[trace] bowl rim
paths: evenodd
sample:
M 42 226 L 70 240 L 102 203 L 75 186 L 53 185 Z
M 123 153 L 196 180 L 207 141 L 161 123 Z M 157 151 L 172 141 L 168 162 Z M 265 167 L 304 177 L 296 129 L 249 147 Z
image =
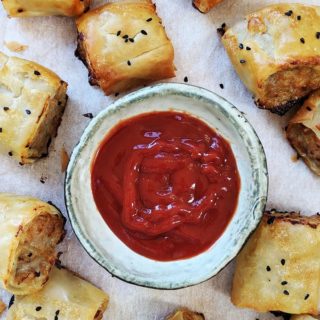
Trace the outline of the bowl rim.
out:
M 184 288 L 196 285 L 211 279 L 221 271 L 236 257 L 248 238 L 256 228 L 262 216 L 266 206 L 269 184 L 267 162 L 265 152 L 262 144 L 255 130 L 251 124 L 237 108 L 226 99 L 211 91 L 202 87 L 183 83 L 162 83 L 146 87 L 128 94 L 114 101 L 94 117 L 84 130 L 78 142 L 75 146 L 71 154 L 64 181 L 64 191 L 65 205 L 71 226 L 77 238 L 82 246 L 90 257 L 114 277 L 131 284 L 143 287 L 164 290 L 172 290 Z M 219 266 L 218 271 L 214 271 L 203 280 L 199 281 L 190 281 L 183 285 L 176 283 L 167 286 L 160 283 L 156 280 L 152 282 L 137 278 L 133 281 L 129 280 L 128 276 L 105 258 L 101 259 L 100 255 L 97 251 L 92 241 L 82 231 L 73 207 L 70 186 L 73 173 L 77 160 L 90 137 L 91 131 L 103 120 L 118 110 L 123 105 L 132 103 L 139 99 L 147 99 L 155 95 L 163 95 L 167 92 L 170 94 L 184 95 L 188 94 L 192 97 L 202 98 L 205 97 L 207 101 L 217 104 L 236 120 L 241 126 L 246 135 L 255 145 L 260 156 L 261 163 L 258 167 L 258 179 L 254 182 L 258 184 L 258 197 L 259 201 L 253 206 L 255 212 L 249 232 L 242 237 L 222 264 Z

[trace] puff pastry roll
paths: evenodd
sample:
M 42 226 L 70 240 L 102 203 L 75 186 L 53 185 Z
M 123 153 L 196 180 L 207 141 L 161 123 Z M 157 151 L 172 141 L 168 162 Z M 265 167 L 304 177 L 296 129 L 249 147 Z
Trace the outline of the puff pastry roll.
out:
M 76 20 L 78 32 L 78 45 L 76 54 L 89 69 L 89 80 L 92 85 L 99 85 L 107 95 L 119 92 L 158 80 L 174 77 L 175 73 L 173 62 L 174 58 L 174 49 L 156 12 L 155 7 L 150 0 L 138 1 L 124 1 L 117 3 L 109 3 L 85 14 Z
M 185 308 L 181 309 L 176 310 L 173 314 L 172 314 L 165 319 L 167 320 L 205 320 L 205 318 L 203 314 L 191 311 Z
M 304 98 L 320 87 L 320 35 L 319 31 L 320 11 L 320 6 L 308 6 L 300 4 L 286 4 L 282 3 L 270 6 L 247 16 L 245 20 L 239 23 L 232 28 L 227 30 L 223 37 L 222 41 L 233 64 L 239 76 L 249 90 L 253 93 L 256 103 L 259 107 L 281 115 L 294 106 L 302 104 Z
M 107 307 L 109 299 L 108 295 L 88 282 L 79 278 L 72 273 L 64 269 L 59 269 L 54 267 L 50 279 L 44 288 L 39 292 L 26 296 L 16 296 L 13 306 L 9 310 L 6 320 L 36 319 L 47 320 L 59 319 L 60 320 L 102 320 L 103 314 Z
M 64 235 L 64 226 L 65 220 L 59 211 L 53 206 L 34 198 L 1 193 L 0 196 L 0 286 L 12 293 L 20 295 L 32 293 L 41 289 L 48 279 L 49 273 L 56 259 L 55 248 L 57 244 L 61 241 Z
M 200 12 L 205 13 L 209 12 L 214 6 L 223 1 L 221 0 L 193 0 L 193 4 Z
M 295 213 L 288 214 L 273 212 L 265 213 L 261 222 L 257 229 L 243 248 L 237 259 L 232 291 L 232 301 L 236 306 L 254 309 L 259 312 L 280 311 L 291 314 L 308 314 L 317 315 L 319 310 L 320 286 L 320 216 L 303 217 Z
M 53 72 L 33 62 L 14 57 L 9 57 L 0 52 L 0 150 L 5 153 L 16 158 L 21 164 L 30 163 L 43 156 L 48 153 L 48 146 L 52 138 L 56 135 L 67 101 L 67 83 L 63 81 Z
M 91 0 L 27 0 L 29 1 L 21 0 L 2 0 L 2 3 L 9 16 L 14 17 L 21 17 L 44 16 L 56 15 L 67 16 L 76 16 L 80 15 L 84 12 L 89 9 L 90 4 Z
M 319 90 L 312 94 L 297 113 L 290 121 L 286 131 L 288 140 L 309 167 L 315 174 L 320 175 L 320 90 Z

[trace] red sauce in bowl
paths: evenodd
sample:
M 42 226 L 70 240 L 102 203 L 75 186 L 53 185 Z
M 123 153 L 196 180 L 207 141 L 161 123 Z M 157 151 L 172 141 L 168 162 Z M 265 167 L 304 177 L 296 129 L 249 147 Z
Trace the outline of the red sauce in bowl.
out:
M 206 250 L 221 236 L 236 210 L 240 186 L 240 180 L 234 155 L 228 142 L 202 121 L 188 114 L 170 111 L 171 112 L 156 112 L 144 114 L 123 121 L 113 128 L 100 145 L 92 165 L 91 181 L 93 194 L 97 207 L 105 221 L 118 238 L 134 251 L 146 257 L 161 261 L 169 261 L 192 257 Z

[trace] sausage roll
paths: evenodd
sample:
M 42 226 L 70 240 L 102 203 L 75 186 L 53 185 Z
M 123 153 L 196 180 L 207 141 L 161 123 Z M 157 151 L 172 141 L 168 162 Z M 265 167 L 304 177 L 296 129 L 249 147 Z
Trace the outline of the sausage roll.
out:
M 47 154 L 49 145 L 51 140 L 56 134 L 66 105 L 67 97 L 66 93 L 67 87 L 67 83 L 63 81 L 53 72 L 33 62 L 14 57 L 9 57 L 0 52 L 0 150 L 5 153 L 16 158 L 21 164 L 30 163 L 39 158 Z
M 29 1 L 21 0 L 2 0 L 3 5 L 9 16 L 14 17 L 21 17 L 44 16 L 56 15 L 67 16 L 76 16 L 80 15 L 84 12 L 89 9 L 90 4 L 91 0 L 27 0 Z
M 187 309 L 183 308 L 183 309 L 176 310 L 173 314 L 169 315 L 166 320 L 205 320 L 205 318 L 203 314 L 195 312 L 193 312 Z
M 50 279 L 46 285 L 42 290 L 30 295 L 24 296 L 16 296 L 14 303 L 10 309 L 7 316 L 7 320 L 35 319 L 50 320 L 56 319 L 63 320 L 102 320 L 103 314 L 107 307 L 109 299 L 108 295 L 101 290 L 70 272 L 64 269 L 53 268 Z
M 317 315 L 320 295 L 320 216 L 303 217 L 296 213 L 278 213 L 273 211 L 264 214 L 262 221 L 237 258 L 236 269 L 233 282 L 232 295 L 232 302 L 239 307 L 250 308 L 260 312 L 279 311 L 291 314 L 308 314 Z
M 200 12 L 205 13 L 209 12 L 213 7 L 222 1 L 223 0 L 193 0 L 193 4 Z
M 315 174 L 320 175 L 320 90 L 319 90 L 312 94 L 297 113 L 291 120 L 286 130 L 288 140 L 309 167 Z
M 120 92 L 131 88 L 158 80 L 172 77 L 176 74 L 173 63 L 174 55 L 173 47 L 156 12 L 155 7 L 150 0 L 138 1 L 131 1 L 127 0 L 120 3 L 108 3 L 77 18 L 78 40 L 77 55 L 89 69 L 90 84 L 100 86 L 107 95 Z
M 254 96 L 256 103 L 259 107 L 281 115 L 294 106 L 302 104 L 304 98 L 320 87 L 320 32 L 319 28 L 320 6 L 308 6 L 300 4 L 286 4 L 282 3 L 270 6 L 247 16 L 246 19 L 225 32 L 222 41 L 237 72 L 241 79 Z
M 49 273 L 56 259 L 55 248 L 57 244 L 61 241 L 64 235 L 64 219 L 60 212 L 53 206 L 34 198 L 1 193 L 0 199 L 0 286 L 14 294 L 29 294 L 40 290 L 44 285 L 48 279 Z

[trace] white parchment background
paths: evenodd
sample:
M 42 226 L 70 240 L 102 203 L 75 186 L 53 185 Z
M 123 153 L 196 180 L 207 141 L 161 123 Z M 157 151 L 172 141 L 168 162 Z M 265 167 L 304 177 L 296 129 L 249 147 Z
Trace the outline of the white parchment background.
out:
M 226 0 L 206 15 L 201 14 L 191 6 L 191 0 L 156 0 L 158 12 L 174 45 L 177 76 L 172 81 L 183 82 L 184 77 L 188 75 L 189 83 L 205 87 L 226 98 L 243 112 L 255 128 L 263 144 L 267 155 L 270 182 L 268 206 L 286 210 L 296 210 L 309 214 L 320 211 L 320 179 L 314 176 L 301 161 L 293 162 L 290 157 L 295 154 L 285 139 L 283 130 L 290 114 L 282 118 L 255 107 L 250 95 L 236 75 L 217 36 L 216 29 L 223 21 L 230 25 L 243 18 L 245 14 L 271 3 L 278 3 L 284 1 L 256 0 Z M 90 112 L 94 114 L 107 107 L 116 97 L 105 97 L 101 90 L 88 84 L 87 71 L 81 62 L 74 57 L 76 31 L 73 19 L 58 17 L 30 18 L 26 19 L 8 19 L 0 4 L 0 50 L 13 55 L 4 46 L 4 41 L 18 41 L 30 47 L 19 56 L 36 61 L 53 70 L 69 83 L 69 102 L 57 137 L 52 144 L 49 157 L 29 166 L 21 167 L 6 155 L 0 157 L 0 192 L 11 192 L 36 196 L 46 201 L 51 200 L 66 214 L 64 203 L 64 176 L 60 169 L 60 155 L 63 147 L 70 153 L 90 120 L 81 115 Z M 62 259 L 63 263 L 109 293 L 111 300 L 104 319 L 119 320 L 159 320 L 177 307 L 184 306 L 203 312 L 208 320 L 235 320 L 274 319 L 271 314 L 259 315 L 251 311 L 236 308 L 231 304 L 229 296 L 233 269 L 233 262 L 216 277 L 202 284 L 190 288 L 174 291 L 161 291 L 137 287 L 114 278 L 90 258 L 82 248 L 68 226 L 68 235 L 62 246 L 63 255 Z M 0 289 L 0 297 L 7 302 L 10 296 Z M 319 0 L 299 0 L 307 4 L 319 4 Z M 47 178 L 45 185 L 40 182 L 41 176 Z M 107 2 L 96 0 L 95 5 Z M 224 84 L 224 90 L 219 87 L 220 83 Z

